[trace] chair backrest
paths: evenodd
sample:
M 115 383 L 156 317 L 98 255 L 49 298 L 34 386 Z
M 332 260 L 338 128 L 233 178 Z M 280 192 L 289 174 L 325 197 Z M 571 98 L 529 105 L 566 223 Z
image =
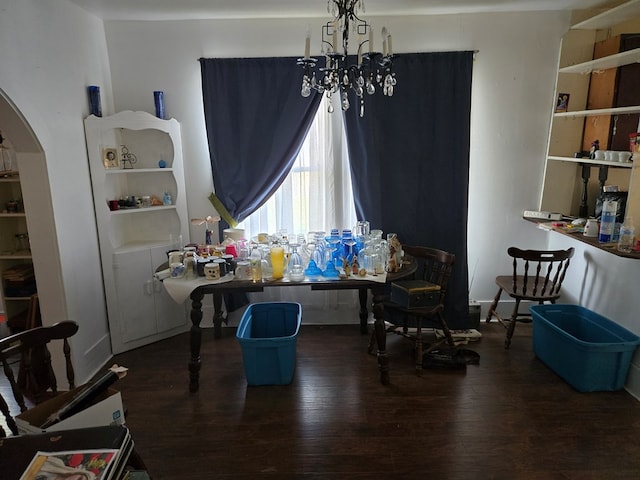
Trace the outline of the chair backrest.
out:
M 440 303 L 441 305 L 444 301 L 455 262 L 455 255 L 444 251 L 432 248 L 420 246 L 402 245 L 403 252 L 413 257 L 417 260 L 418 264 L 417 270 L 414 277 L 440 286 Z
M 517 295 L 533 299 L 553 299 L 558 297 L 568 266 L 574 253 L 574 249 L 546 251 L 538 250 L 522 250 L 516 247 L 510 247 L 507 252 L 512 258 L 513 270 L 512 274 L 513 284 L 513 292 Z
M 43 326 L 23 331 L 0 340 L 0 360 L 2 364 L 4 373 L 8 379 L 16 402 L 23 413 L 27 409 L 24 390 L 20 387 L 22 383 L 26 384 L 27 393 L 33 397 L 32 401 L 37 404 L 49 397 L 57 394 L 57 382 L 51 363 L 51 356 L 47 346 L 52 340 L 62 340 L 62 348 L 65 358 L 67 379 L 69 383 L 69 389 L 75 388 L 75 376 L 70 354 L 71 350 L 68 339 L 78 331 L 78 323 L 71 321 L 63 321 L 50 326 Z M 24 382 L 16 380 L 12 366 L 15 361 L 19 361 L 19 377 L 23 376 Z

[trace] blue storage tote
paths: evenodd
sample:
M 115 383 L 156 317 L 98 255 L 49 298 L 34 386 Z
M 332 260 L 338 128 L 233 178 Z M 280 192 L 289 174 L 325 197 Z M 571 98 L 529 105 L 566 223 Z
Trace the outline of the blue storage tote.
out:
M 263 302 L 249 305 L 242 317 L 237 330 L 236 336 L 242 349 L 244 368 L 247 381 L 249 385 L 283 385 L 291 383 L 295 367 L 297 338 L 302 319 L 302 308 L 299 303 L 285 302 Z
M 544 304 L 529 307 L 533 317 L 533 346 L 535 355 L 556 373 L 577 390 L 582 392 L 619 390 L 624 387 L 631 359 L 640 340 L 638 336 L 612 321 L 596 313 L 578 305 L 570 305 Z

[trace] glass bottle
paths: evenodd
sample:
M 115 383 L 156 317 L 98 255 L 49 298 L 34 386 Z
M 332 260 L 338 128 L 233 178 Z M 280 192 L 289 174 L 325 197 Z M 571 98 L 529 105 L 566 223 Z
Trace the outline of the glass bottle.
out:
M 260 250 L 256 245 L 252 251 L 250 256 L 251 274 L 251 279 L 254 283 L 262 281 L 262 255 Z
M 626 217 L 624 222 L 620 228 L 619 239 L 618 238 L 617 250 L 621 252 L 629 253 L 632 251 L 634 242 L 635 232 L 633 221 L 630 217 Z

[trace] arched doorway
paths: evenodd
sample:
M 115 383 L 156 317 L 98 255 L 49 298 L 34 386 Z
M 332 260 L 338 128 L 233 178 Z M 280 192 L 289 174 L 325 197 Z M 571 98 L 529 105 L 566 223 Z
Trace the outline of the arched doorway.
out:
M 16 161 L 24 212 L 22 223 L 28 231 L 31 259 L 22 257 L 15 260 L 17 264 L 32 261 L 35 274 L 43 324 L 51 324 L 66 316 L 64 302 L 59 300 L 64 298 L 63 284 L 60 278 L 61 269 L 57 246 L 57 240 L 45 154 L 33 130 L 18 108 L 4 91 L 0 89 L 0 129 L 4 138 L 8 141 L 15 152 Z M 13 232 L 6 231 L 0 238 L 0 249 L 5 255 L 0 254 L 0 272 L 14 262 L 9 253 Z M 9 313 L 28 307 L 28 302 L 16 302 L 15 308 L 7 305 L 11 300 L 2 299 L 2 310 Z M 5 211 L 5 205 L 0 205 L 0 211 Z

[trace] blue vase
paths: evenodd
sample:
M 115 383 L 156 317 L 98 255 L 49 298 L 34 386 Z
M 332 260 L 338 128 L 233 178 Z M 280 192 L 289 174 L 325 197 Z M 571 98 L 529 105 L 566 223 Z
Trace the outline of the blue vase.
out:
M 165 119 L 165 111 L 164 98 L 163 91 L 154 91 L 154 100 L 155 104 L 156 116 L 161 119 Z
M 94 115 L 98 117 L 102 117 L 101 103 L 100 92 L 100 87 L 92 85 L 87 87 L 88 93 L 90 110 L 90 114 Z

